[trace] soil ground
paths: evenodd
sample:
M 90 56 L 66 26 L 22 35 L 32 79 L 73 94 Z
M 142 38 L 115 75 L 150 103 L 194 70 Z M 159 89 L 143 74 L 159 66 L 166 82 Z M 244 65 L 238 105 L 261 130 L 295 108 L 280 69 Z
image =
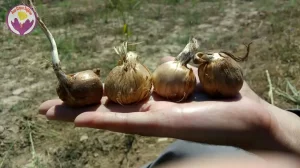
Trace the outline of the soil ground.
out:
M 128 1 L 112 0 L 75 0 L 46 0 L 38 2 L 37 9 L 52 32 L 57 42 L 63 69 L 70 73 L 86 69 L 101 68 L 101 76 L 104 80 L 109 71 L 117 64 L 118 57 L 113 50 L 113 46 L 119 45 L 124 40 L 131 42 L 141 42 L 136 49 L 141 58 L 141 62 L 147 66 L 152 71 L 156 68 L 160 59 L 165 56 L 176 56 L 186 44 L 191 34 L 201 41 L 201 50 L 223 49 L 238 55 L 244 54 L 245 50 L 243 44 L 253 41 L 250 56 L 247 62 L 241 64 L 244 70 L 245 79 L 252 88 L 263 98 L 270 102 L 268 93 L 269 89 L 265 70 L 268 70 L 274 88 L 285 90 L 287 78 L 295 88 L 300 88 L 299 67 L 300 17 L 299 1 L 291 0 L 284 1 L 280 0 L 194 0 L 190 1 L 180 0 L 132 0 Z M 39 27 L 35 29 L 33 33 L 25 36 L 17 36 L 11 33 L 6 26 L 4 18 L 8 9 L 20 2 L 15 0 L 0 0 L 0 7 L 0 73 L 0 168 L 12 168 L 37 167 L 46 168 L 59 167 L 63 168 L 122 167 L 139 167 L 157 157 L 164 148 L 174 140 L 167 138 L 145 137 L 137 135 L 129 135 L 102 130 L 75 128 L 72 123 L 49 121 L 37 112 L 38 106 L 45 100 L 56 98 L 55 86 L 57 82 L 50 63 L 50 45 Z M 274 93 L 274 104 L 282 108 L 296 108 L 298 104 Z M 126 24 L 128 29 L 123 29 Z

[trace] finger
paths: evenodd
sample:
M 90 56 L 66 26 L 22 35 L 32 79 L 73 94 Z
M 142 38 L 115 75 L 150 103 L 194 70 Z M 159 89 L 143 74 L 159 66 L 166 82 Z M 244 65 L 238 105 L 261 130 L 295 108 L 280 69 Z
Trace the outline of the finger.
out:
M 48 110 L 53 106 L 57 105 L 61 105 L 63 102 L 59 99 L 52 99 L 54 100 L 49 100 L 42 103 L 39 108 L 39 114 L 41 114 L 45 115 Z
M 87 111 L 96 111 L 99 106 L 99 105 L 90 106 L 86 107 L 74 108 L 66 105 L 62 103 L 63 104 L 53 106 L 45 113 L 46 117 L 50 120 L 57 120 L 62 121 L 73 122 L 74 120 L 78 115 Z
M 57 105 L 62 105 L 63 103 L 64 102 L 60 99 L 51 99 L 53 100 L 48 100 L 44 102 L 40 105 L 38 109 L 39 109 L 39 114 L 45 115 L 50 108 Z M 103 90 L 103 97 L 106 96 L 104 89 Z M 103 84 L 103 89 L 104 87 L 104 82 Z
M 150 107 L 153 101 L 151 100 L 152 101 L 145 100 L 139 103 L 128 105 L 127 104 L 125 109 L 124 106 L 123 106 L 119 104 L 109 101 L 107 97 L 103 97 L 101 101 L 101 104 L 93 105 L 82 107 L 70 107 L 63 103 L 58 104 L 53 106 L 45 113 L 47 118 L 50 120 L 54 120 L 65 121 L 73 122 L 76 117 L 82 113 L 89 111 L 113 112 L 121 111 L 125 113 L 131 113 L 129 112 L 139 111 L 143 112 L 149 110 Z
M 198 74 L 198 68 L 195 67 L 188 64 L 187 66 L 192 69 L 194 74 L 196 78 L 197 83 L 201 83 L 200 82 Z
M 102 94 L 103 98 L 105 96 L 107 96 L 105 90 L 105 83 L 102 83 L 103 89 L 103 96 Z
M 91 112 L 87 112 L 81 114 L 77 116 L 74 122 L 76 127 L 85 127 L 101 129 L 124 133 L 144 135 L 150 136 L 154 135 L 157 136 L 168 136 L 165 125 L 167 118 L 163 115 L 159 115 L 159 113 L 147 112 L 120 113 L 106 112 L 96 112 L 98 113 Z

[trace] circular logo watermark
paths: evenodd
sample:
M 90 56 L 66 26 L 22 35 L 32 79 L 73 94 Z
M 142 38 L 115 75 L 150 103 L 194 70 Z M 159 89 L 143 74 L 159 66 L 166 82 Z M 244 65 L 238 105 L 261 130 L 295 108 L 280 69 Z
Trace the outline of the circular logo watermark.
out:
M 29 7 L 25 5 L 19 5 L 12 8 L 12 9 L 8 11 L 6 19 L 6 23 L 9 29 L 14 33 L 21 36 L 25 35 L 33 31 L 36 25 L 36 16 L 32 9 Z

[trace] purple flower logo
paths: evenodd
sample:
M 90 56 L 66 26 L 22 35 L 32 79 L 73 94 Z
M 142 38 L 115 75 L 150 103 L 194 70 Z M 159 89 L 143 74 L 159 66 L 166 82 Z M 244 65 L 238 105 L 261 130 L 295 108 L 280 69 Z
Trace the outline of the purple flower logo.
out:
M 6 23 L 9 29 L 14 33 L 22 36 L 32 32 L 36 25 L 36 16 L 32 9 L 29 7 L 25 5 L 18 5 L 13 8 L 8 12 L 6 20 Z

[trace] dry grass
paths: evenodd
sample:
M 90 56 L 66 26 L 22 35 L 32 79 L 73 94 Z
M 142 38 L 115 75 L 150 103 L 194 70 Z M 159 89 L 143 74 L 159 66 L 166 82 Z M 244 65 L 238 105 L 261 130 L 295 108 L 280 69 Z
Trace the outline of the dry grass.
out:
M 285 91 L 281 90 L 282 89 L 277 89 L 276 92 L 278 95 L 282 96 L 288 100 L 289 101 L 297 105 L 297 109 L 299 104 L 300 106 L 300 91 L 296 89 L 297 88 L 293 85 L 287 80 L 286 81 L 286 87 Z

